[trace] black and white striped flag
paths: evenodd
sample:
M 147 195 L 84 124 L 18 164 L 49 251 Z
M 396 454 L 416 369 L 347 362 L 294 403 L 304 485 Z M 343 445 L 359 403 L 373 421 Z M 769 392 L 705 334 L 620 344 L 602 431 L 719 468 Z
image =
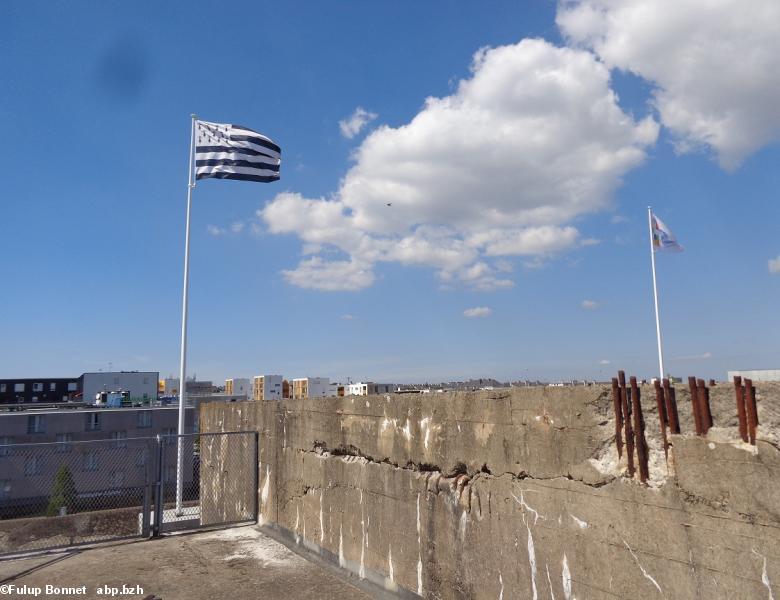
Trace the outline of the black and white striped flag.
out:
M 195 132 L 195 157 L 196 179 L 213 178 L 270 182 L 280 179 L 281 148 L 269 138 L 245 127 L 239 125 L 215 123 L 197 120 Z

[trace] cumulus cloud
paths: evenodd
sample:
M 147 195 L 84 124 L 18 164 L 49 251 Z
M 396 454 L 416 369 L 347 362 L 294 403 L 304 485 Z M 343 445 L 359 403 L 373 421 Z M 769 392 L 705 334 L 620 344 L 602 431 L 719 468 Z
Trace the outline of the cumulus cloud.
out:
M 211 224 L 207 225 L 207 231 L 210 235 L 217 236 L 223 235 L 227 232 L 226 231 L 225 229 L 215 225 Z
M 233 223 L 232 223 L 230 228 L 232 233 L 237 234 L 244 230 L 245 225 L 243 222 L 237 221 Z
M 539 261 L 579 245 L 579 232 L 571 223 L 574 218 L 611 207 L 611 197 L 625 173 L 642 163 L 658 135 L 658 125 L 651 117 L 638 122 L 621 110 L 609 85 L 609 70 L 588 51 L 556 47 L 540 39 L 478 51 L 474 57 L 469 78 L 460 81 L 452 96 L 427 99 L 422 110 L 407 124 L 396 128 L 383 126 L 373 131 L 354 152 L 355 162 L 332 197 L 306 198 L 297 193 L 283 192 L 258 213 L 272 233 L 297 235 L 307 245 L 321 249 L 285 275 L 292 284 L 319 289 L 334 289 L 327 276 L 348 275 L 351 290 L 371 285 L 375 266 L 383 261 L 434 268 L 441 283 L 491 291 L 514 285 L 506 276 L 508 258 L 520 256 Z M 331 260 L 332 250 L 345 254 L 346 259 Z
M 586 299 L 581 302 L 581 308 L 587 310 L 595 310 L 599 308 L 600 304 L 597 302 L 593 300 Z
M 492 312 L 489 307 L 476 307 L 464 310 L 463 316 L 467 318 L 484 318 L 489 316 Z
M 359 106 L 355 110 L 350 117 L 339 121 L 339 127 L 342 136 L 350 140 L 360 133 L 363 128 L 378 117 L 377 113 L 370 112 Z
M 325 291 L 356 291 L 372 285 L 374 281 L 374 274 L 359 263 L 353 260 L 341 261 L 324 261 L 316 256 L 301 262 L 296 270 L 283 270 L 283 275 L 288 282 L 302 288 L 317 289 Z
M 776 258 L 768 260 L 768 269 L 771 274 L 775 274 L 780 273 L 780 255 Z
M 677 151 L 685 152 L 704 147 L 714 150 L 722 167 L 728 170 L 736 169 L 746 157 L 768 143 L 780 139 L 780 55 L 780 3 L 775 0 L 753 0 L 748 3 L 738 0 L 560 0 L 557 21 L 568 42 L 594 50 L 607 66 L 631 72 L 653 83 L 655 87 L 653 102 L 663 123 L 676 137 Z

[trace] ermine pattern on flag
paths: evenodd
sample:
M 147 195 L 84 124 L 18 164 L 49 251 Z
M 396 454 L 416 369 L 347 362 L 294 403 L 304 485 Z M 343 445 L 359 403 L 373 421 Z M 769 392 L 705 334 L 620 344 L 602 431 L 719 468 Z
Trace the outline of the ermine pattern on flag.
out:
M 269 138 L 248 128 L 239 125 L 215 123 L 197 120 L 195 135 L 195 158 L 196 180 L 211 178 L 243 180 L 263 182 L 270 182 L 280 179 L 281 148 Z

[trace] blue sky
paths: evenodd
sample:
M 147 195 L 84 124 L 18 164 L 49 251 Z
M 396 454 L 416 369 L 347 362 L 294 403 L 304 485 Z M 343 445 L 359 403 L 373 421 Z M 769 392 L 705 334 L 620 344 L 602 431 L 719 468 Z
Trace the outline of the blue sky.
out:
M 193 191 L 189 373 L 214 380 L 265 373 L 402 382 L 475 377 L 520 378 L 607 377 L 620 368 L 646 378 L 657 373 L 646 207 L 651 203 L 687 250 L 657 257 L 667 372 L 722 378 L 731 368 L 777 368 L 780 362 L 777 304 L 780 281 L 780 211 L 778 207 L 780 110 L 777 105 L 777 49 L 770 1 L 746 37 L 727 16 L 680 10 L 679 37 L 670 40 L 626 11 L 609 15 L 602 0 L 583 0 L 558 7 L 553 1 L 496 2 L 477 12 L 469 2 L 232 3 L 215 17 L 210 3 L 6 3 L 0 10 L 0 117 L 7 141 L 2 147 L 0 274 L 3 279 L 1 377 L 65 376 L 102 368 L 177 371 L 190 112 L 211 121 L 248 125 L 273 138 L 283 149 L 282 180 L 272 184 L 206 180 Z M 339 128 L 360 106 L 373 117 L 350 139 Z M 720 62 L 717 71 L 685 43 L 692 36 Z M 647 1 L 659 23 L 671 18 Z M 623 33 L 637 46 L 627 49 L 616 42 Z M 464 317 L 473 308 L 487 308 L 488 316 Z M 657 47 L 674 54 L 664 61 Z

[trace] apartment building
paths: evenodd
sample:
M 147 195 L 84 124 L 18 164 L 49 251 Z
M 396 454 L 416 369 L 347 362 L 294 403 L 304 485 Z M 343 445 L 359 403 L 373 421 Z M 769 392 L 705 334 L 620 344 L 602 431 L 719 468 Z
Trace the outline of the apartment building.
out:
M 351 383 L 346 386 L 346 395 L 369 395 L 389 393 L 394 392 L 395 388 L 394 384 L 367 382 L 357 382 L 355 383 Z
M 94 403 L 97 393 L 108 392 L 128 392 L 128 397 L 131 402 L 146 401 L 157 398 L 159 376 L 159 372 L 119 371 L 83 373 L 78 379 L 83 401 L 89 403 Z
M 35 403 L 46 403 L 65 402 L 75 399 L 79 393 L 79 378 L 42 378 L 18 379 L 0 379 L 0 404 Z
M 213 393 L 214 387 L 212 381 L 198 381 L 194 379 L 186 379 L 186 391 L 187 395 L 207 395 Z M 168 396 L 179 396 L 180 383 L 180 378 L 169 378 L 163 380 L 161 385 L 162 391 L 161 395 Z
M 284 378 L 280 375 L 261 375 L 253 377 L 252 397 L 255 401 L 272 400 L 282 400 L 284 397 Z
M 38 508 L 48 500 L 57 471 L 66 465 L 73 476 L 78 497 L 87 499 L 98 492 L 105 495 L 106 490 L 131 490 L 140 493 L 147 480 L 151 449 L 156 448 L 154 438 L 158 435 L 175 435 L 177 431 L 178 407 L 110 408 L 63 408 L 53 409 L 29 409 L 0 412 L 0 513 L 13 509 Z M 175 482 L 176 442 L 172 440 L 166 447 L 165 480 Z M 195 431 L 197 411 L 188 406 L 185 412 L 185 434 Z M 193 454 L 185 453 L 185 483 L 193 481 Z
M 247 399 L 251 398 L 253 394 L 252 387 L 252 382 L 247 378 L 234 378 L 225 380 L 225 395 L 236 397 L 243 397 Z
M 330 382 L 329 378 L 319 377 L 310 377 L 306 378 L 297 378 L 292 380 L 292 399 L 303 399 L 323 397 L 327 397 L 331 394 L 330 387 Z

